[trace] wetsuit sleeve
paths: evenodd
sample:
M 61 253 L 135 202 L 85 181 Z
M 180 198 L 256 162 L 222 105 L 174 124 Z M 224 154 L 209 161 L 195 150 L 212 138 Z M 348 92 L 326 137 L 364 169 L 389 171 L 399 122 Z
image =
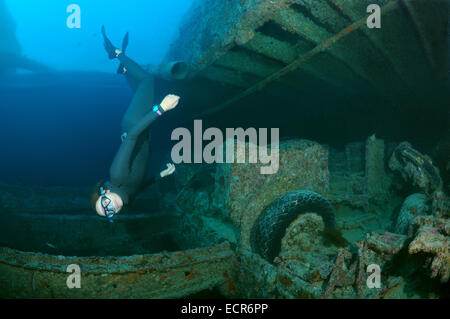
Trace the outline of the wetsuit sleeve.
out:
M 155 120 L 161 115 L 164 113 L 160 111 L 162 110 L 160 106 L 158 106 L 158 111 L 159 113 L 152 111 L 147 113 L 147 115 L 132 128 L 128 133 L 128 139 L 137 139 L 144 130 L 148 129 L 151 123 Z
M 149 128 L 150 124 L 159 117 L 158 113 L 150 111 L 130 131 L 125 139 L 122 143 L 111 166 L 110 171 L 111 181 L 116 184 L 121 184 L 121 181 L 128 176 L 128 171 L 133 152 L 135 149 L 138 138 L 145 130 Z

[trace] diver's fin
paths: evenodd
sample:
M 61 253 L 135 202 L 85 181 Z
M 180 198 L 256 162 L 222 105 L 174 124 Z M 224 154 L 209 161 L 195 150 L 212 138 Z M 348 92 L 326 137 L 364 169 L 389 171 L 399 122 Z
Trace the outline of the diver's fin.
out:
M 129 34 L 128 31 L 124 37 L 122 44 L 122 52 L 124 55 L 128 46 L 129 40 Z M 118 74 L 124 74 L 126 73 L 126 69 L 122 63 L 121 63 L 117 71 Z
M 102 26 L 102 33 L 104 40 L 104 45 L 105 49 L 108 54 L 109 59 L 113 59 L 116 58 L 116 49 L 106 35 L 105 28 L 106 27 Z

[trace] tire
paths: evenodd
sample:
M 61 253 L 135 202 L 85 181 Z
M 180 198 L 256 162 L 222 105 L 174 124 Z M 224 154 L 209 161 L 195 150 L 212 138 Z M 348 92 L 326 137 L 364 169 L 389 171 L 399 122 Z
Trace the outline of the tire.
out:
M 264 209 L 255 222 L 251 230 L 250 239 L 250 243 L 253 251 L 257 253 L 270 262 L 273 262 L 274 258 L 278 256 L 281 248 L 281 241 L 285 234 L 288 226 L 301 214 L 308 212 L 312 212 L 316 213 L 322 217 L 326 227 L 334 229 L 336 226 L 334 213 L 331 206 L 327 200 L 321 195 L 312 191 L 299 190 L 284 195 L 277 199 Z

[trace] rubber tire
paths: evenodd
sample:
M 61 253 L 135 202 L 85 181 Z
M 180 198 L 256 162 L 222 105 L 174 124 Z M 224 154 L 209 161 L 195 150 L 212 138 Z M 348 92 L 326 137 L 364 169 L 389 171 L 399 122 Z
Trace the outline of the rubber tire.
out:
M 278 256 L 281 248 L 281 241 L 285 234 L 287 228 L 298 216 L 307 212 L 312 212 L 316 213 L 322 217 L 326 227 L 334 229 L 336 227 L 334 211 L 328 201 L 321 195 L 312 191 L 299 190 L 284 195 L 277 199 L 264 209 L 255 222 L 252 228 L 250 236 L 250 242 L 253 252 L 257 253 L 270 262 L 273 262 L 274 258 Z

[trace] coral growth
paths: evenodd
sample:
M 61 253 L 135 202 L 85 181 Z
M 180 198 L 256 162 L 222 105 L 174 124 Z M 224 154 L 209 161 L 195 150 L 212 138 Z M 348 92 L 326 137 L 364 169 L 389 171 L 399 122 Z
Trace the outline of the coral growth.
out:
M 450 221 L 447 219 L 443 219 L 430 216 L 417 218 L 416 223 L 419 227 L 417 234 L 413 241 L 409 245 L 408 250 L 410 254 L 424 253 L 430 256 L 428 260 L 432 263 L 430 265 L 431 273 L 431 278 L 440 277 L 441 282 L 448 282 L 450 275 L 450 242 L 449 238 L 450 232 Z
M 281 248 L 281 252 L 292 251 L 312 251 L 321 245 L 320 234 L 325 228 L 322 218 L 318 215 L 313 213 L 309 213 L 302 215 L 298 218 L 287 228 L 286 233 L 282 240 Z
M 342 287 L 340 288 L 350 287 L 354 284 L 356 277 L 355 278 L 356 270 L 356 262 L 349 266 L 348 267 L 346 262 L 350 261 L 352 256 L 351 252 L 345 249 L 341 249 L 338 254 L 335 260 L 327 286 L 323 293 L 322 297 L 327 298 L 331 295 L 336 287 Z M 351 287 L 350 290 L 354 290 Z
M 436 191 L 438 192 L 433 193 L 432 198 L 432 213 L 434 216 L 443 218 L 446 217 L 450 217 L 450 198 L 449 198 L 442 192 Z
M 386 232 L 383 234 L 372 233 L 366 235 L 366 241 L 358 241 L 356 244 L 358 248 L 358 271 L 357 278 L 355 283 L 358 297 L 382 298 L 387 296 L 389 294 L 394 294 L 394 291 L 401 282 L 400 278 L 391 276 L 384 274 L 382 278 L 384 279 L 379 288 L 370 288 L 366 285 L 368 277 L 367 267 L 371 265 L 378 265 L 381 271 L 383 271 L 385 265 L 395 257 L 403 247 L 406 239 L 406 236 Z

